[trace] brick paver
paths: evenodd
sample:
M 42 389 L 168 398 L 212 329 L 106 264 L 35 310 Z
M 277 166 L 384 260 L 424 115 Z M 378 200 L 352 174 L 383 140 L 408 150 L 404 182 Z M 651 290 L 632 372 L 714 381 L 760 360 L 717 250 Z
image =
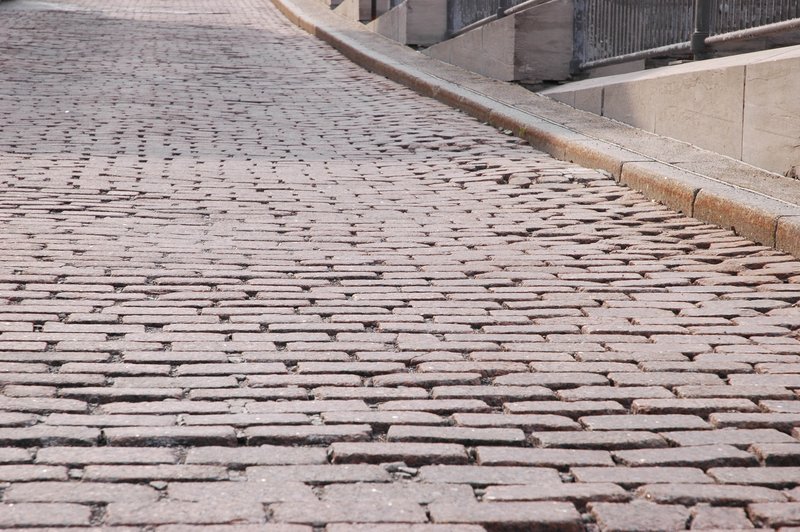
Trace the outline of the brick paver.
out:
M 496 130 L 353 66 L 332 50 L 289 24 L 264 0 L 13 1 L 0 6 L 0 386 L 1 527 L 111 527 L 115 530 L 327 531 L 631 530 L 800 526 L 800 341 L 800 263 L 789 257 L 655 205 L 598 172 L 551 159 Z

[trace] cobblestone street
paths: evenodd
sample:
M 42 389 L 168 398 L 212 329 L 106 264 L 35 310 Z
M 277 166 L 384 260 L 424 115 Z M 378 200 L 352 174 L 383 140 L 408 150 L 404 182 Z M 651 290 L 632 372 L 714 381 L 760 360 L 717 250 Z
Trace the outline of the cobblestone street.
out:
M 0 431 L 0 528 L 33 527 L 131 531 L 312 532 L 430 532 L 733 529 L 800 527 L 800 263 L 794 258 L 666 209 L 596 171 L 557 161 L 507 134 L 355 66 L 329 47 L 291 25 L 266 0 L 13 0 L 0 5 Z

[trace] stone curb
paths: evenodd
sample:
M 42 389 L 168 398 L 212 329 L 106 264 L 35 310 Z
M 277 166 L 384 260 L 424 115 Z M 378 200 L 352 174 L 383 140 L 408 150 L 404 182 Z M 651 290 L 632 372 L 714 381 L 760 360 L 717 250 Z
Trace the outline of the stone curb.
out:
M 695 218 L 733 230 L 745 237 L 800 258 L 800 182 L 772 174 L 735 160 L 575 109 L 512 84 L 493 80 L 428 57 L 370 31 L 360 24 L 338 16 L 317 0 L 270 0 L 292 23 L 327 43 L 358 65 L 404 85 L 421 94 L 438 100 L 496 127 L 510 130 L 536 148 L 560 159 L 609 172 L 617 181 L 643 193 L 649 198 Z

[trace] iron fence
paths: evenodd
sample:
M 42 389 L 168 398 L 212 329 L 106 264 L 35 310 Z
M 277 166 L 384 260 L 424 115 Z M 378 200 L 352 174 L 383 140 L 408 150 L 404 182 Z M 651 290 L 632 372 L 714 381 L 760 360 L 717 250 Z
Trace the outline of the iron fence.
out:
M 490 17 L 495 16 L 501 11 L 522 3 L 527 0 L 448 0 L 447 5 L 447 29 L 449 35 L 454 35 L 460 32 L 465 28 Z
M 635 60 L 661 56 L 677 56 L 694 54 L 697 59 L 707 57 L 709 47 L 722 42 L 766 36 L 793 30 L 800 32 L 800 0 L 575 0 L 575 56 L 572 69 L 577 71 Z

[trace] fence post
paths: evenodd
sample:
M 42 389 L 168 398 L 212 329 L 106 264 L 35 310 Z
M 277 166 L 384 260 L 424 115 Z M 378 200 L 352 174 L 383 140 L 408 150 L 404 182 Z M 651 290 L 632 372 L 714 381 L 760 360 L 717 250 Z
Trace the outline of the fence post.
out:
M 497 19 L 503 18 L 506 14 L 505 13 L 506 10 L 513 6 L 512 0 L 500 0 L 498 8 L 496 14 Z
M 711 0 L 694 0 L 694 29 L 691 40 L 691 49 L 695 60 L 709 59 L 712 55 L 710 47 L 705 42 L 710 35 L 711 11 Z
M 572 75 L 577 75 L 582 71 L 580 66 L 586 59 L 586 23 L 587 9 L 586 0 L 573 0 L 573 15 L 574 19 L 573 28 L 573 58 L 570 64 L 570 71 Z

